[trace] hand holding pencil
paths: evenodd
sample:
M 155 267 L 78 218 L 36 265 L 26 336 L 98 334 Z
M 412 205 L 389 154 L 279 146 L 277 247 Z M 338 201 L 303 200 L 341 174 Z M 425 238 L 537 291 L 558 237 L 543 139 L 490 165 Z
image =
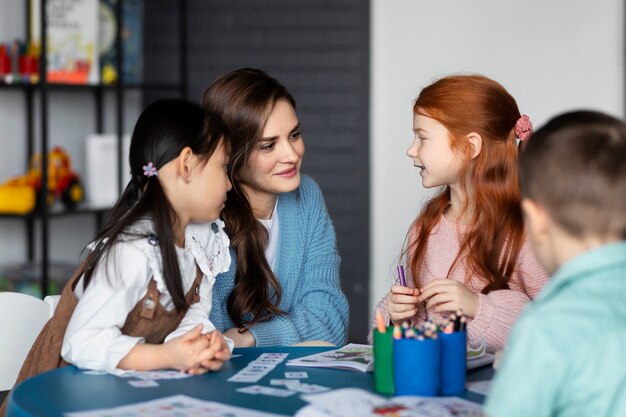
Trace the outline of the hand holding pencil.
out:
M 388 310 L 390 318 L 393 323 L 400 323 L 413 317 L 417 314 L 417 304 L 420 302 L 419 297 L 420 293 L 419 289 L 406 286 L 406 278 L 403 266 L 399 264 L 398 269 L 398 281 L 401 285 L 393 285 L 387 297 Z

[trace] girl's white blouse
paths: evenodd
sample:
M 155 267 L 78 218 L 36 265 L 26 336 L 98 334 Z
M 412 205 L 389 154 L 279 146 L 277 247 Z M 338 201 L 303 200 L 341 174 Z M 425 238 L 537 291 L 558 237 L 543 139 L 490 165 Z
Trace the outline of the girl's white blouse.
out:
M 80 368 L 102 370 L 118 375 L 124 373 L 117 365 L 137 343 L 144 343 L 144 338 L 122 335 L 121 331 L 128 314 L 146 293 L 150 279 L 155 279 L 160 295 L 160 304 L 171 312 L 175 307 L 164 282 L 160 249 L 155 240 L 142 237 L 155 233 L 151 219 L 143 219 L 130 226 L 112 247 L 110 252 L 103 257 L 94 271 L 89 286 L 83 291 L 82 276 L 74 289 L 78 302 L 68 325 L 63 342 L 61 354 L 64 359 Z M 230 265 L 229 240 L 223 229 L 225 225 L 220 219 L 210 223 L 190 224 L 185 230 L 185 248 L 176 248 L 185 294 L 189 290 L 196 277 L 196 263 L 203 274 L 200 290 L 200 301 L 190 307 L 177 329 L 166 337 L 165 342 L 185 333 L 201 322 L 206 333 L 215 329 L 208 317 L 211 309 L 213 285 L 217 274 L 227 271 Z M 232 340 L 227 339 L 230 349 L 234 347 Z M 96 244 L 92 243 L 88 248 L 93 250 Z

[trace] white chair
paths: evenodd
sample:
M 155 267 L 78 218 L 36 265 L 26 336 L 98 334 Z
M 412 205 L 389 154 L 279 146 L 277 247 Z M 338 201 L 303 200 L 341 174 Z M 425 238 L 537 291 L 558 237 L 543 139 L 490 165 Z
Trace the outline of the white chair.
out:
M 51 308 L 49 304 L 38 298 L 25 294 L 10 292 L 0 292 L 0 391 L 11 390 L 16 380 L 21 366 L 38 334 L 51 316 Z
M 61 296 L 59 295 L 48 295 L 42 300 L 45 302 L 49 305 L 50 312 L 50 316 L 51 318 L 54 313 L 55 309 L 59 302 Z

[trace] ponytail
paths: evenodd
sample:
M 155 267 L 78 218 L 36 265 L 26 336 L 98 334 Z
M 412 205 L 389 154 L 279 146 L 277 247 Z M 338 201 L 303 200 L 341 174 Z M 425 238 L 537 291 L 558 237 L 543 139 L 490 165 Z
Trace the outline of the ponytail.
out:
M 142 218 L 150 217 L 153 221 L 163 263 L 163 273 L 165 284 L 177 310 L 184 308 L 186 304 L 176 252 L 173 233 L 171 225 L 177 219 L 158 180 L 155 178 L 147 180 L 145 191 L 141 192 L 136 179 L 130 181 L 119 200 L 107 216 L 105 226 L 95 239 L 96 247 L 87 256 L 83 282 L 85 290 L 91 280 L 95 268 L 104 255 L 108 255 L 112 245 L 116 242 L 119 235 L 124 234 L 125 229 Z M 134 235 L 137 239 L 148 238 L 151 233 Z

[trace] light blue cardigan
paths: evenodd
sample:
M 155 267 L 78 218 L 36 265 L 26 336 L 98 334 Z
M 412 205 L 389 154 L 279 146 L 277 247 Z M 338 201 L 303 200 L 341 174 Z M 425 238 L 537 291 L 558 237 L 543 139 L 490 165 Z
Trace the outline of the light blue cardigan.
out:
M 256 340 L 256 346 L 288 345 L 307 340 L 324 340 L 340 346 L 346 342 L 349 310 L 347 299 L 340 289 L 339 274 L 340 258 L 338 254 L 334 229 L 319 186 L 308 176 L 302 175 L 300 187 L 292 192 L 279 194 L 277 206 L 279 226 L 279 238 L 277 247 L 275 272 L 283 291 L 279 307 L 288 314 L 274 317 L 269 321 L 256 324 L 250 330 Z M 236 256 L 231 247 L 232 262 L 229 271 L 218 275 L 213 290 L 213 304 L 209 318 L 217 329 L 223 332 L 235 326 L 227 313 L 226 302 L 233 288 L 236 263 Z

